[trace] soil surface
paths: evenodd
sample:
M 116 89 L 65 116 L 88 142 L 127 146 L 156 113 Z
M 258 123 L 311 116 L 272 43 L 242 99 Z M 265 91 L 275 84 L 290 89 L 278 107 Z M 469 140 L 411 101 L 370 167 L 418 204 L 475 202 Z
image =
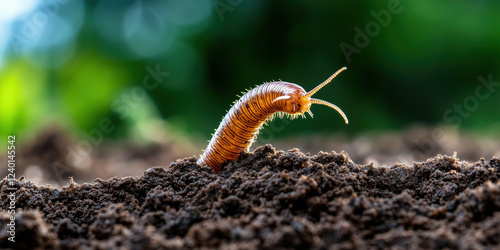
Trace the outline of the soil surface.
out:
M 500 248 L 500 159 L 495 157 L 474 162 L 461 161 L 455 156 L 438 156 L 411 165 L 397 164 L 390 166 L 379 166 L 372 164 L 357 164 L 345 153 L 319 153 L 315 155 L 305 154 L 296 149 L 287 152 L 277 151 L 269 145 L 257 148 L 253 153 L 242 153 L 239 159 L 224 166 L 222 174 L 216 175 L 210 168 L 197 166 L 195 157 L 177 160 L 168 166 L 150 168 L 140 177 L 97 179 L 91 184 L 78 184 L 72 181 L 61 189 L 38 185 L 22 177 L 11 185 L 5 179 L 1 182 L 0 207 L 0 243 L 2 247 L 33 249 L 41 248 L 150 249 L 188 249 L 192 248 L 247 249 L 335 249 L 391 248 L 408 249 L 423 248 L 427 249 L 446 248 L 471 249 Z M 10 187 L 15 187 L 16 244 L 8 241 L 7 228 Z
M 157 141 L 145 143 L 135 143 L 131 141 L 103 141 L 97 145 L 91 144 L 92 140 L 76 137 L 57 124 L 38 132 L 30 138 L 26 137 L 16 145 L 16 177 L 24 176 L 30 182 L 53 185 L 56 189 L 68 184 L 70 178 L 79 183 L 94 182 L 95 178 L 108 179 L 114 177 L 141 176 L 144 171 L 154 166 L 166 166 L 178 159 L 189 156 L 200 156 L 207 143 L 204 139 L 183 138 L 168 130 L 162 134 L 160 129 L 154 132 L 159 134 Z M 284 126 L 280 123 L 287 119 L 275 119 L 276 124 L 264 128 L 251 150 L 271 142 L 275 148 L 284 150 L 299 147 L 302 152 L 315 154 L 321 151 L 347 151 L 351 160 L 359 164 L 368 164 L 372 163 L 376 166 L 391 166 L 397 163 L 412 165 L 415 161 L 422 162 L 438 154 L 452 155 L 456 152 L 459 159 L 469 161 L 476 161 L 481 158 L 489 159 L 500 156 L 500 137 L 458 133 L 452 128 L 415 126 L 399 131 L 361 134 L 351 138 L 342 133 L 330 135 L 301 134 L 288 138 L 273 138 L 270 134 L 273 130 L 265 130 L 274 127 Z M 0 179 L 8 175 L 6 151 L 0 153 Z

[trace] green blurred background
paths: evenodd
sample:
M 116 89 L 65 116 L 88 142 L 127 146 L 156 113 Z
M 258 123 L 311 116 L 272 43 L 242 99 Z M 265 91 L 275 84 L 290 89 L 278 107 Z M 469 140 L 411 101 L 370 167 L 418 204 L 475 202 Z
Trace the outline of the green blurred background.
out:
M 182 136 L 194 141 L 207 140 L 240 92 L 267 81 L 280 80 L 296 83 L 310 90 L 344 65 L 349 68 L 315 96 L 340 106 L 349 118 L 350 124 L 346 125 L 336 112 L 324 106 L 312 106 L 315 117 L 283 123 L 287 127 L 274 132 L 275 137 L 342 132 L 352 136 L 362 132 L 400 130 L 414 124 L 445 125 L 486 134 L 497 134 L 500 129 L 500 86 L 482 87 L 479 77 L 500 82 L 500 2 L 491 0 L 441 1 L 266 1 L 234 0 L 207 1 L 197 0 L 159 1 L 106 1 L 56 0 L 44 1 L 4 1 L 0 14 L 0 135 L 2 145 L 6 145 L 7 134 L 18 134 L 18 142 L 28 141 L 42 129 L 58 124 L 78 138 L 99 129 L 107 139 L 153 141 L 162 136 Z

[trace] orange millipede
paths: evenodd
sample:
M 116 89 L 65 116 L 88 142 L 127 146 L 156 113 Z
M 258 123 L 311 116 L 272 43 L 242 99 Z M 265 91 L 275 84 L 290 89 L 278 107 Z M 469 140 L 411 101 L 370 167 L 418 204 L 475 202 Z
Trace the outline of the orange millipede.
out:
M 267 122 L 271 120 L 277 115 L 281 117 L 285 114 L 293 119 L 300 115 L 305 118 L 304 112 L 308 112 L 312 118 L 314 116 L 310 110 L 311 104 L 318 104 L 325 105 L 334 109 L 339 112 L 347 124 L 348 120 L 342 110 L 335 105 L 323 100 L 316 99 L 310 97 L 327 84 L 341 72 L 347 68 L 343 67 L 318 86 L 309 92 L 307 92 L 299 85 L 282 81 L 265 83 L 252 89 L 245 94 L 237 101 L 234 104 L 225 116 L 216 131 L 203 154 L 196 163 L 203 166 L 208 166 L 213 169 L 215 173 L 220 173 L 222 164 L 229 160 L 236 160 L 242 150 L 248 150 L 253 142 L 256 138 L 261 127 Z

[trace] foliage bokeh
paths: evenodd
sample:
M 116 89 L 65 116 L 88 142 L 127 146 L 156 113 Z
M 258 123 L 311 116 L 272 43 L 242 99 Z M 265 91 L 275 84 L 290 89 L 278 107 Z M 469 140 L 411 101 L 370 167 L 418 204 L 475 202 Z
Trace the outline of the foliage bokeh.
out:
M 415 123 L 434 125 L 442 124 L 483 133 L 497 133 L 500 128 L 500 91 L 490 91 L 487 98 L 471 102 L 481 81 L 477 77 L 500 82 L 500 1 L 455 1 L 451 2 L 429 1 L 232 1 L 228 0 L 204 1 L 189 0 L 175 1 L 104 1 L 61 0 L 31 1 L 13 1 L 0 11 L 0 132 L 2 139 L 12 133 L 29 135 L 55 123 L 62 124 L 78 136 L 98 128 L 103 119 L 109 119 L 115 129 L 105 136 L 110 138 L 150 140 L 156 136 L 150 125 L 165 120 L 172 132 L 195 138 L 209 139 L 211 133 L 240 92 L 266 81 L 280 80 L 297 83 L 309 91 L 343 65 L 349 68 L 317 94 L 317 98 L 327 100 L 341 107 L 350 119 L 347 127 L 337 113 L 325 107 L 313 107 L 314 119 L 300 119 L 290 123 L 276 136 L 290 136 L 307 133 L 333 133 L 339 131 L 354 134 L 364 131 L 384 131 L 401 129 Z M 342 50 L 342 43 L 358 48 L 357 52 L 347 56 Z M 474 106 L 474 110 L 465 110 L 467 117 L 456 110 L 456 105 Z M 363 46 L 356 46 L 359 29 L 366 37 Z M 396 14 L 386 12 L 395 4 L 401 10 Z M 151 71 L 163 72 L 161 77 L 151 75 Z M 390 13 L 386 23 L 380 13 Z M 150 81 L 159 85 L 146 85 Z

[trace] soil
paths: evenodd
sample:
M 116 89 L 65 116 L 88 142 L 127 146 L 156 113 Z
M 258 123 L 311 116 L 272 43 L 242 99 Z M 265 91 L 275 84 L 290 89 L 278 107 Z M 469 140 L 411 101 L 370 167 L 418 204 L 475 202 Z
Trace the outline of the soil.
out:
M 222 174 L 216 174 L 206 167 L 197 166 L 195 157 L 180 159 L 165 167 L 154 167 L 146 170 L 142 176 L 121 178 L 97 179 L 92 183 L 77 184 L 73 180 L 61 188 L 38 185 L 23 177 L 14 182 L 16 214 L 16 244 L 8 241 L 9 234 L 0 234 L 1 248 L 22 248 L 29 249 L 60 248 L 69 249 L 84 248 L 107 249 L 119 248 L 132 249 L 187 249 L 196 248 L 213 249 L 353 249 L 374 248 L 425 249 L 448 248 L 461 249 L 500 248 L 500 159 L 496 157 L 469 162 L 459 160 L 456 155 L 450 156 L 439 155 L 410 165 L 400 164 L 385 166 L 373 164 L 357 164 L 344 152 L 321 152 L 315 155 L 304 154 L 297 149 L 284 152 L 267 145 L 257 148 L 253 153 L 242 153 L 239 159 L 224 166 Z M 6 211 L 9 205 L 9 184 L 5 178 L 1 183 L 0 206 L 2 210 L 0 217 L 1 232 L 6 232 L 10 215 Z

